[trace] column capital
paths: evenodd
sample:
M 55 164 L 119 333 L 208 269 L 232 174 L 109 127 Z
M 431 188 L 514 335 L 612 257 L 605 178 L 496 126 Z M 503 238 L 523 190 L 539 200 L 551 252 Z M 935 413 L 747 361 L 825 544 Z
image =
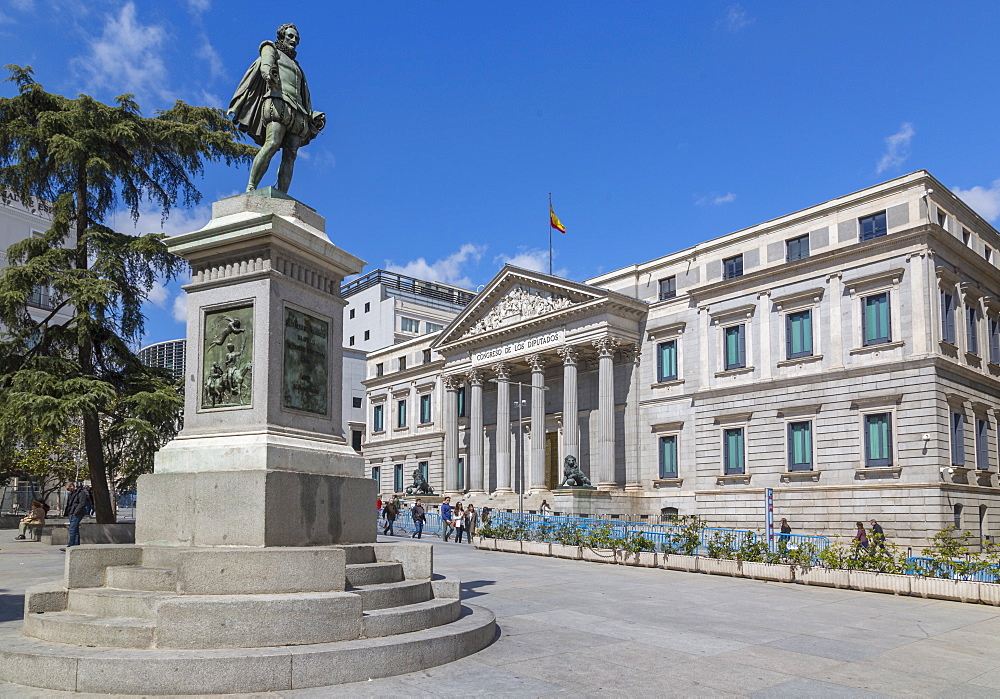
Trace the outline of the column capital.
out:
M 592 343 L 594 347 L 598 350 L 599 357 L 612 357 L 615 350 L 618 346 L 619 342 L 616 338 L 610 337 L 604 337 L 594 340 Z
M 480 387 L 484 384 L 485 375 L 482 369 L 478 368 L 473 368 L 467 372 L 466 377 L 468 381 L 472 386 Z
M 633 343 L 633 344 L 622 347 L 621 350 L 626 361 L 636 364 L 640 364 L 641 350 L 641 343 Z
M 448 391 L 455 391 L 459 390 L 464 382 L 462 380 L 460 376 L 456 375 L 445 375 L 442 379 L 444 387 Z
M 509 363 L 505 362 L 499 362 L 490 366 L 492 368 L 498 380 L 505 382 L 509 381 L 511 373 L 511 367 Z
M 530 367 L 533 372 L 544 371 L 545 367 L 545 357 L 541 354 L 533 354 L 526 357 L 526 359 Z
M 567 345 L 557 349 L 556 351 L 563 360 L 564 364 L 577 364 L 579 357 L 579 351 L 577 347 L 569 345 Z

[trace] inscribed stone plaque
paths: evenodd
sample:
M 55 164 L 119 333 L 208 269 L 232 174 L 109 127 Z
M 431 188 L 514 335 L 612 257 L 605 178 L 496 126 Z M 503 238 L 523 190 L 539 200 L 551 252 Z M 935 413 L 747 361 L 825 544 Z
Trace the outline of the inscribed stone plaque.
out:
M 329 322 L 286 306 L 284 329 L 283 407 L 324 415 L 328 414 L 328 348 Z
M 206 313 L 204 317 L 202 377 L 201 386 L 201 408 L 244 406 L 250 405 L 252 387 L 253 306 L 243 306 L 235 308 Z

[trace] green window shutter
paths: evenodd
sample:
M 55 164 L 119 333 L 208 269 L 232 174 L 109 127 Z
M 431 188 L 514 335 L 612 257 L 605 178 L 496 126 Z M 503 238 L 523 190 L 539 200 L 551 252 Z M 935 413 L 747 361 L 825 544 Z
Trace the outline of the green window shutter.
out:
M 659 344 L 658 363 L 658 381 L 670 381 L 677 379 L 677 372 L 676 341 L 670 341 Z
M 660 438 L 660 478 L 677 478 L 677 437 L 673 435 Z

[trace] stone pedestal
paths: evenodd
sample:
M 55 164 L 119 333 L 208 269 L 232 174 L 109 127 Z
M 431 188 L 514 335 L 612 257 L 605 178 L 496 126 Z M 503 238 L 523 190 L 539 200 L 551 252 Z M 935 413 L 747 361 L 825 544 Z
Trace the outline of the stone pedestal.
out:
M 585 516 L 592 515 L 603 510 L 610 501 L 612 496 L 610 492 L 591 488 L 559 488 L 553 492 L 552 504 L 554 511 L 566 514 Z
M 375 541 L 375 522 L 366 514 L 376 498 L 377 484 L 363 477 L 363 461 L 346 442 L 342 433 L 341 398 L 343 301 L 338 294 L 344 276 L 362 271 L 363 261 L 333 245 L 325 235 L 325 220 L 309 207 L 274 190 L 261 190 L 215 202 L 212 220 L 201 230 L 170 238 L 169 250 L 190 262 L 193 280 L 188 285 L 187 371 L 185 378 L 185 426 L 180 435 L 157 454 L 153 474 L 141 477 L 138 484 L 136 541 L 140 544 L 200 546 L 301 546 Z

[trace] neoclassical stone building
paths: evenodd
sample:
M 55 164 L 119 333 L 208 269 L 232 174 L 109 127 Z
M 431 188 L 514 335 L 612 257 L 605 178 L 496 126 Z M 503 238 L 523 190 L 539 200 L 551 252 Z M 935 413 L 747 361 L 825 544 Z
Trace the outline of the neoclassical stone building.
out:
M 765 488 L 773 488 L 776 517 L 787 517 L 797 532 L 848 535 L 855 520 L 880 519 L 896 541 L 914 545 L 951 522 L 984 537 L 1000 534 L 997 427 L 1000 408 L 1000 234 L 928 173 L 921 171 L 581 283 L 508 266 L 442 332 L 369 353 L 366 408 L 369 424 L 363 456 L 385 494 L 409 486 L 414 469 L 423 469 L 435 490 L 503 509 L 516 508 L 520 491 L 529 511 L 546 498 L 560 512 L 621 515 L 700 514 L 716 526 L 763 528 Z M 574 455 L 597 490 L 571 493 L 558 490 L 565 456 Z

